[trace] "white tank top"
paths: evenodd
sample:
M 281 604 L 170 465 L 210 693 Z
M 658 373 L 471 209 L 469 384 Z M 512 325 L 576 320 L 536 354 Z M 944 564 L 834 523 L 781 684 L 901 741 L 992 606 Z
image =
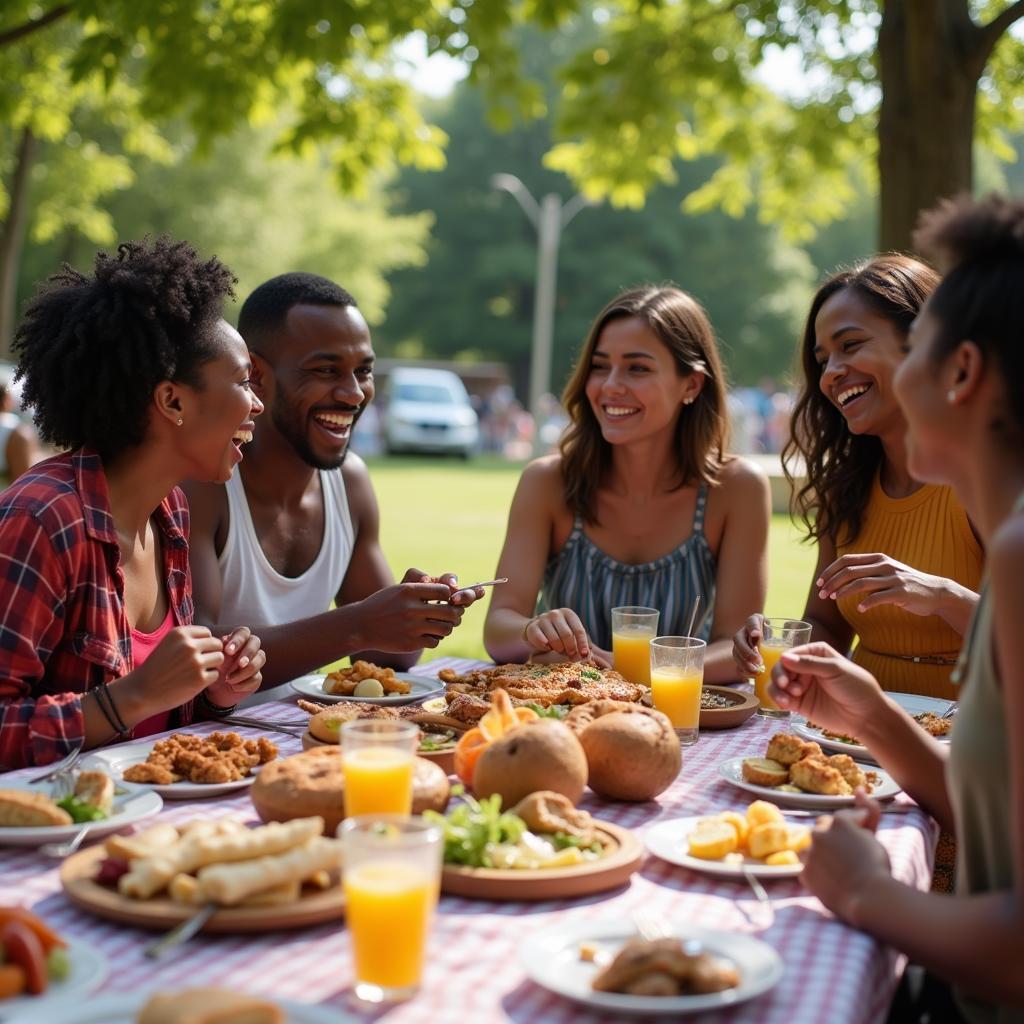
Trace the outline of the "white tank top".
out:
M 226 485 L 229 511 L 229 523 L 226 541 L 218 560 L 222 581 L 222 602 L 218 621 L 227 625 L 276 625 L 310 617 L 327 611 L 339 591 L 352 555 L 354 532 L 341 470 L 319 471 L 324 507 L 324 534 L 319 552 L 308 570 L 298 577 L 286 577 L 277 572 L 267 559 L 256 535 L 240 475 L 236 469 Z

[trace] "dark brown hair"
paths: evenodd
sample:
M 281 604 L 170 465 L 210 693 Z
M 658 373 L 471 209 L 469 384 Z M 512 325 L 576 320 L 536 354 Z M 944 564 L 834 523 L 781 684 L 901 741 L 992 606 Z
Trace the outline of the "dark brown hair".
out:
M 816 320 L 824 303 L 841 290 L 852 290 L 905 336 L 939 278 L 931 268 L 913 257 L 889 252 L 856 266 L 837 271 L 822 284 L 812 302 L 805 325 L 799 356 L 803 376 L 802 389 L 792 413 L 790 435 L 782 454 L 784 472 L 793 490 L 792 508 L 800 517 L 811 540 L 829 539 L 836 545 L 851 542 L 859 533 L 874 479 L 884 457 L 881 442 L 877 436 L 851 434 L 843 415 L 818 387 L 822 371 L 815 357 Z M 795 486 L 802 459 L 806 479 L 800 487 Z
M 924 215 L 914 241 L 922 250 L 934 255 L 945 275 L 928 304 L 928 311 L 938 322 L 938 330 L 932 345 L 931 355 L 936 363 L 951 352 L 961 340 L 970 340 L 996 361 L 1004 379 L 1007 395 L 1007 412 L 1014 422 L 1007 424 L 998 413 L 994 425 L 1017 439 L 1024 428 L 1024 201 L 992 194 L 977 202 L 966 196 L 946 203 Z
M 634 317 L 641 319 L 669 350 L 682 377 L 701 370 L 705 376 L 704 386 L 693 403 L 680 409 L 673 448 L 676 458 L 677 488 L 698 480 L 716 484 L 728 441 L 725 377 L 715 337 L 706 312 L 696 300 L 678 288 L 665 286 L 643 286 L 621 293 L 604 308 L 593 323 L 576 366 L 562 396 L 571 423 L 560 444 L 566 501 L 573 513 L 588 522 L 596 521 L 596 495 L 606 480 L 611 464 L 611 446 L 605 441 L 585 392 L 593 354 L 604 327 L 613 320 Z

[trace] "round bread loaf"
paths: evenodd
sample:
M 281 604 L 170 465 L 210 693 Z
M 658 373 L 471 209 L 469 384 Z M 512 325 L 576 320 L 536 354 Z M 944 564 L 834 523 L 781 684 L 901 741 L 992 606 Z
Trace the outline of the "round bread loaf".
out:
M 332 835 L 344 817 L 344 781 L 340 747 L 324 746 L 269 763 L 261 769 L 249 792 L 258 815 L 264 822 L 284 821 L 316 815 L 324 817 L 326 835 Z M 450 795 L 450 784 L 443 770 L 435 764 L 421 758 L 415 758 L 412 814 L 419 814 L 428 809 L 444 812 Z
M 607 799 L 630 801 L 642 801 L 653 799 L 666 789 L 678 775 L 682 764 L 680 743 L 669 719 L 661 712 L 641 705 L 602 700 L 578 706 L 567 716 L 566 723 L 578 736 L 587 758 L 589 773 L 588 784 L 595 793 Z

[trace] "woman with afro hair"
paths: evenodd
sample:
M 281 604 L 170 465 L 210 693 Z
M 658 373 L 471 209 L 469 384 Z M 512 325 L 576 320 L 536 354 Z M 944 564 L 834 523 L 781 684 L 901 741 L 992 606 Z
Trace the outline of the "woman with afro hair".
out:
M 13 340 L 25 401 L 31 405 L 41 437 L 65 452 L 38 464 L 0 495 L 0 770 L 52 762 L 73 749 L 151 733 L 224 713 L 260 684 L 264 656 L 258 639 L 243 627 L 224 638 L 194 624 L 188 557 L 188 509 L 178 485 L 182 480 L 226 481 L 263 407 L 249 387 L 249 355 L 241 336 L 220 318 L 224 298 L 232 293 L 234 275 L 216 259 L 202 261 L 190 245 L 161 237 L 154 243 L 122 243 L 115 255 L 98 254 L 91 277 L 65 267 L 30 303 Z

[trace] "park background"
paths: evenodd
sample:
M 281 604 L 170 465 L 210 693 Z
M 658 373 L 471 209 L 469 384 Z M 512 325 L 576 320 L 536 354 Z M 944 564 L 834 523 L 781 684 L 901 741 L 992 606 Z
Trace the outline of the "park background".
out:
M 719 335 L 732 386 L 751 390 L 768 377 L 781 392 L 791 385 L 795 350 L 810 296 L 825 273 L 886 247 L 908 248 L 916 213 L 955 191 L 1024 191 L 1024 4 L 1007 0 L 485 0 L 217 0 L 52 0 L 8 0 L 0 10 L 0 358 L 8 351 L 16 315 L 36 285 L 64 261 L 82 268 L 118 240 L 167 232 L 223 259 L 238 274 L 238 299 L 271 275 L 298 269 L 324 274 L 351 290 L 371 325 L 377 355 L 395 361 L 446 360 L 465 370 L 485 362 L 502 365 L 517 399 L 527 404 L 537 262 L 537 233 L 514 200 L 491 184 L 495 175 L 515 175 L 534 196 L 584 194 L 589 202 L 563 231 L 558 261 L 551 388 L 559 392 L 594 314 L 620 289 L 643 282 L 675 282 L 703 302 Z M 372 458 L 385 551 L 397 575 L 408 566 L 456 571 L 464 582 L 492 576 L 520 463 L 489 456 L 463 464 L 438 459 Z M 787 516 L 773 518 L 768 611 L 800 614 L 814 558 Z M 483 609 L 476 608 L 437 654 L 480 655 Z

